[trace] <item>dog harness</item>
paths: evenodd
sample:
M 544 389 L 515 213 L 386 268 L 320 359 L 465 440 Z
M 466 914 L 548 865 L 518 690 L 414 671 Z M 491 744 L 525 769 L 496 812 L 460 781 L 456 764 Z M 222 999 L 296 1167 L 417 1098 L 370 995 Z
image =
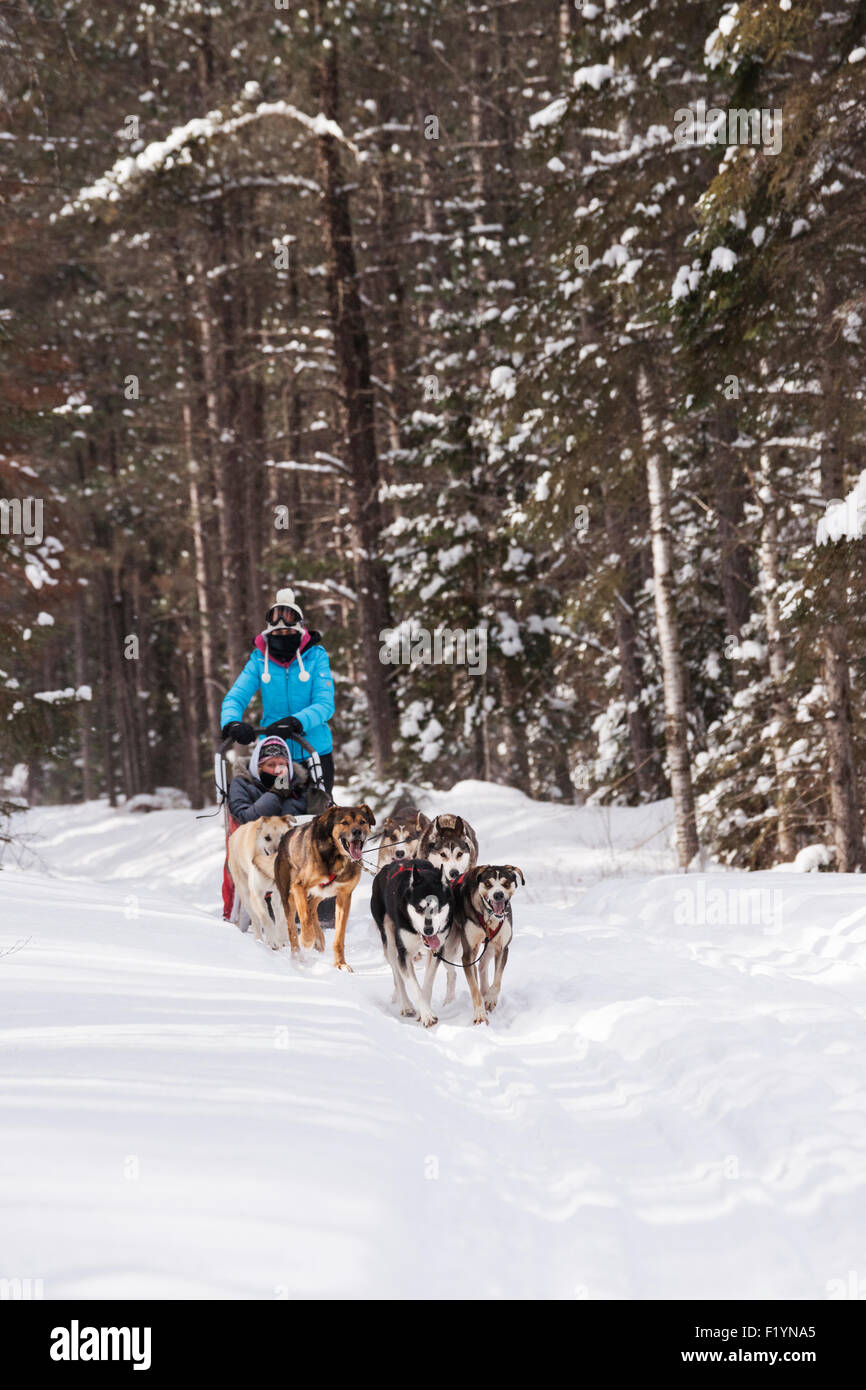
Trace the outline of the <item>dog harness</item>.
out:
M 392 878 L 397 874 L 405 872 L 413 873 L 412 865 L 400 864 L 393 864 L 390 868 L 390 877 Z M 444 949 L 441 945 L 438 950 L 432 953 L 442 958 L 440 952 Z M 446 936 L 450 933 L 453 923 L 449 922 L 448 928 L 444 934 Z M 428 944 L 422 934 L 421 940 L 427 946 L 428 950 L 432 949 Z
M 317 885 L 320 890 L 328 886 L 336 877 L 336 871 L 325 880 Z M 284 839 L 286 839 L 295 833 L 295 831 L 302 828 L 296 825 L 289 829 Z M 269 908 L 270 911 L 270 904 L 268 904 Z
M 493 941 L 500 931 L 505 920 L 505 915 L 498 919 L 498 924 L 493 932 L 491 932 L 486 922 L 478 916 L 471 902 L 468 905 L 472 915 L 476 922 L 485 932 L 488 942 Z

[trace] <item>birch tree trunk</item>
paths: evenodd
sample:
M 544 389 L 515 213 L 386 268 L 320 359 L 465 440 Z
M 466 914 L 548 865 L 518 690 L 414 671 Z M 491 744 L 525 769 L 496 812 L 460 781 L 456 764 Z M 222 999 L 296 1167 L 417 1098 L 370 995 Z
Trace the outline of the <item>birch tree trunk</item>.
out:
M 663 681 L 666 742 L 674 807 L 676 844 L 680 866 L 686 869 L 699 850 L 687 733 L 686 683 L 673 590 L 673 554 L 667 462 L 663 453 L 645 369 L 641 366 L 638 372 L 638 394 L 650 509 L 655 606 Z
M 182 406 L 184 436 L 187 464 L 191 527 L 193 535 L 195 576 L 199 644 L 208 733 L 214 739 L 219 728 L 219 715 L 215 695 L 216 679 L 214 667 L 211 618 L 205 546 L 203 533 L 199 484 L 200 469 L 195 457 L 190 404 L 186 402 Z

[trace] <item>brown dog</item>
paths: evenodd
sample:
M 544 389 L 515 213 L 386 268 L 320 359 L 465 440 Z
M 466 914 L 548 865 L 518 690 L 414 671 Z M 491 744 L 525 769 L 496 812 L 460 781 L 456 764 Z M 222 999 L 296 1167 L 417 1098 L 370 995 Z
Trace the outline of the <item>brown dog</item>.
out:
M 283 837 L 274 864 L 274 878 L 289 928 L 291 950 L 294 955 L 299 949 L 295 913 L 301 924 L 301 945 L 323 951 L 325 943 L 316 908 L 319 898 L 336 897 L 335 918 L 334 963 L 337 969 L 351 970 L 344 956 L 345 934 L 352 894 L 361 877 L 363 847 L 375 819 L 369 805 L 348 807 L 335 806 L 302 826 L 296 826 Z
M 417 857 L 418 843 L 423 832 L 429 824 L 429 818 L 414 807 L 403 806 L 394 811 L 383 823 L 380 835 L 380 845 L 376 868 L 381 868 L 390 862 L 411 859 Z

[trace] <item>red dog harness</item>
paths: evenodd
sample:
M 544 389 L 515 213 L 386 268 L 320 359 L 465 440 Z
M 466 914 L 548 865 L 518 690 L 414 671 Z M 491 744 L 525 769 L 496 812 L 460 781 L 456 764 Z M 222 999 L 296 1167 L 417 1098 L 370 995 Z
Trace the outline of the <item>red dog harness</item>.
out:
M 468 905 L 472 915 L 478 924 L 485 932 L 488 941 L 492 941 L 498 934 L 505 920 L 505 916 L 499 919 L 496 928 L 491 932 L 485 921 L 481 918 L 479 918 L 471 902 Z
M 320 890 L 328 886 L 337 876 L 335 871 L 325 880 L 317 885 Z M 296 830 L 301 827 L 293 826 L 286 833 L 284 839 L 289 837 L 294 834 Z

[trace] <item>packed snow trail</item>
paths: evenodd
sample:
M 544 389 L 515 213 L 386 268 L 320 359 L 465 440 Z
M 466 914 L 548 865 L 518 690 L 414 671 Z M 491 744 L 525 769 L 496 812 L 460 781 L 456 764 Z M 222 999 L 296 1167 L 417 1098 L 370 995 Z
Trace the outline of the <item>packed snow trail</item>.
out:
M 482 859 L 519 864 L 528 882 L 514 897 L 515 934 L 499 1007 L 486 1027 L 472 1026 L 469 994 L 461 978 L 453 1006 L 442 1008 L 443 972 L 435 990 L 440 1023 L 431 1031 L 398 1016 L 369 908 L 369 876 L 355 895 L 346 944 L 354 975 L 333 971 L 329 954 L 293 963 L 216 918 L 222 851 L 220 824 L 173 810 L 137 816 L 96 803 L 27 813 L 28 852 L 0 872 L 0 1089 L 3 1137 L 0 1278 L 42 1278 L 46 1297 L 293 1297 L 822 1298 L 866 1275 L 866 1047 L 866 895 L 862 879 L 827 874 L 681 875 L 671 872 L 670 805 L 605 811 L 535 804 L 515 790 L 463 782 L 429 807 L 462 811 L 478 830 Z M 761 888 L 772 910 L 767 924 L 732 925 L 744 889 Z M 721 890 L 738 895 L 726 925 L 709 925 Z

